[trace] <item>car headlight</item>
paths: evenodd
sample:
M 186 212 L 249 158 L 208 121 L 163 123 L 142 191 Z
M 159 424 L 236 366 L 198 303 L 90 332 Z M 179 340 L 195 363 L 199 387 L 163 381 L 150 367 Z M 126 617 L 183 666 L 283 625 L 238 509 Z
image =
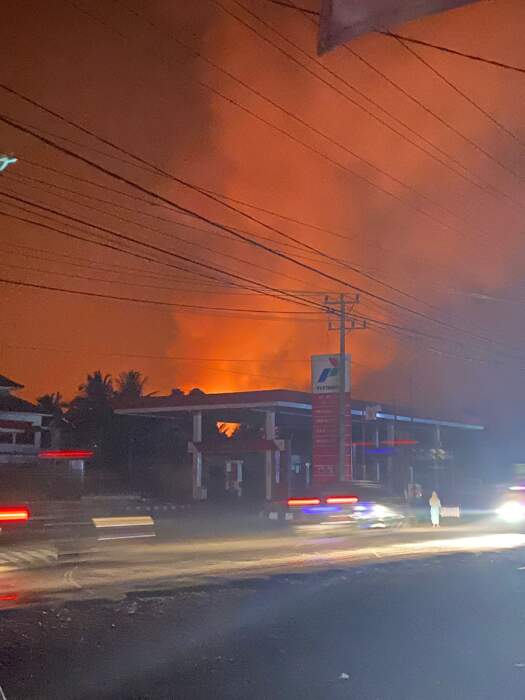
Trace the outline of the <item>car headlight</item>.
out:
M 525 519 L 525 507 L 523 504 L 516 501 L 508 501 L 498 508 L 497 512 L 500 518 L 501 518 L 507 522 L 519 522 Z
M 387 507 L 380 504 L 375 504 L 372 510 L 372 514 L 375 516 L 380 517 L 388 517 L 393 515 L 393 512 L 388 508 Z

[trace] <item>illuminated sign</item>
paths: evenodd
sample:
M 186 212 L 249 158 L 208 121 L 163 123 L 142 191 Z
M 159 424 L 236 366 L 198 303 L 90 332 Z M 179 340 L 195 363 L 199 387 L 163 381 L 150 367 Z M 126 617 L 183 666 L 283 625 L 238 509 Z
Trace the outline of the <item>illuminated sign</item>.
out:
M 340 383 L 339 354 L 311 356 L 312 404 L 312 456 L 313 460 L 312 479 L 314 483 L 331 483 L 337 481 L 338 477 L 339 443 L 338 439 L 339 429 L 338 417 L 339 413 L 339 389 Z M 351 446 L 352 424 L 350 400 L 350 355 L 346 355 L 345 426 L 345 446 L 346 450 L 345 469 L 345 480 L 351 480 Z
M 311 357 L 311 370 L 312 392 L 314 394 L 335 393 L 339 391 L 339 355 L 335 354 L 333 355 L 316 355 Z M 346 381 L 346 391 L 350 392 L 350 355 L 346 355 L 346 373 L 345 377 Z

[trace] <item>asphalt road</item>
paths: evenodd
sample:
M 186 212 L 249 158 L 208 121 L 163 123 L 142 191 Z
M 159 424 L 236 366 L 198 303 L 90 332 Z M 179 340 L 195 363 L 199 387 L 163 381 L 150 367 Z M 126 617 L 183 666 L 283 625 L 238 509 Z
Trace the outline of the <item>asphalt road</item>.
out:
M 115 601 L 98 599 L 8 609 L 1 614 L 0 684 L 7 700 L 36 698 L 40 700 L 113 699 L 275 699 L 444 700 L 524 699 L 525 689 L 525 550 L 519 548 L 497 553 L 461 554 L 268 576 L 157 592 L 143 590 Z
M 461 552 L 483 552 L 525 546 L 525 535 L 495 528 L 490 522 L 477 525 L 446 527 L 436 530 L 424 528 L 378 531 L 350 531 L 346 529 L 320 526 L 290 529 L 259 527 L 243 533 L 238 532 L 217 536 L 210 527 L 207 536 L 172 531 L 170 535 L 155 536 L 155 528 L 131 529 L 125 526 L 100 530 L 100 539 L 72 538 L 65 543 L 52 540 L 0 549 L 0 607 L 18 607 L 26 603 L 87 599 L 98 597 L 118 599 L 131 592 L 146 589 L 169 590 L 186 586 L 207 585 L 286 572 L 320 571 L 336 567 L 356 566 L 371 561 L 376 562 Z

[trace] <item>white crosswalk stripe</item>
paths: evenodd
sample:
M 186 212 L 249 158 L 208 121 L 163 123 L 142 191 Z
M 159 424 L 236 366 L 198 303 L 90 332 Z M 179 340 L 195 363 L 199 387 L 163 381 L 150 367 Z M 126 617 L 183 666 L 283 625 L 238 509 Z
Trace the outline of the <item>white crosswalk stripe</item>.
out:
M 52 563 L 56 561 L 58 557 L 58 551 L 54 548 L 47 547 L 43 548 L 32 548 L 0 550 L 0 566 L 4 564 L 14 564 L 20 567 L 35 566 L 39 566 Z

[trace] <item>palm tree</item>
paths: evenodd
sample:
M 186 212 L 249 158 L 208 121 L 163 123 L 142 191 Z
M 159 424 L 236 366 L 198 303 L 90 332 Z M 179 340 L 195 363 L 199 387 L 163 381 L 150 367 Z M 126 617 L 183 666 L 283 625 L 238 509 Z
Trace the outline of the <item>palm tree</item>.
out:
M 87 400 L 93 403 L 100 403 L 104 404 L 109 402 L 114 396 L 113 380 L 110 374 L 102 375 L 101 371 L 97 370 L 92 374 L 88 374 L 85 382 L 79 386 L 79 392 L 82 392 L 74 400 L 80 399 Z
M 63 434 L 67 422 L 64 417 L 64 409 L 68 406 L 62 399 L 62 395 L 58 392 L 54 393 L 46 394 L 37 398 L 37 406 L 42 412 L 51 416 L 51 420 L 48 426 L 50 438 L 50 446 L 53 450 L 62 448 Z M 42 439 L 47 441 L 47 438 Z
M 121 398 L 128 399 L 140 399 L 144 394 L 144 387 L 148 380 L 148 377 L 143 377 L 140 371 L 131 369 L 125 372 L 121 372 L 116 380 L 117 390 L 116 388 L 115 395 Z
M 92 374 L 88 374 L 85 382 L 79 386 L 79 393 L 69 404 L 68 418 L 71 422 L 75 430 L 77 443 L 96 448 L 100 462 L 104 460 L 111 437 L 111 426 L 113 415 L 113 411 L 111 403 L 115 395 L 112 378 L 110 374 L 103 375 L 99 369 Z
M 42 412 L 60 418 L 63 416 L 63 409 L 68 406 L 63 400 L 63 398 L 59 391 L 55 393 L 45 394 L 37 398 L 37 406 Z

